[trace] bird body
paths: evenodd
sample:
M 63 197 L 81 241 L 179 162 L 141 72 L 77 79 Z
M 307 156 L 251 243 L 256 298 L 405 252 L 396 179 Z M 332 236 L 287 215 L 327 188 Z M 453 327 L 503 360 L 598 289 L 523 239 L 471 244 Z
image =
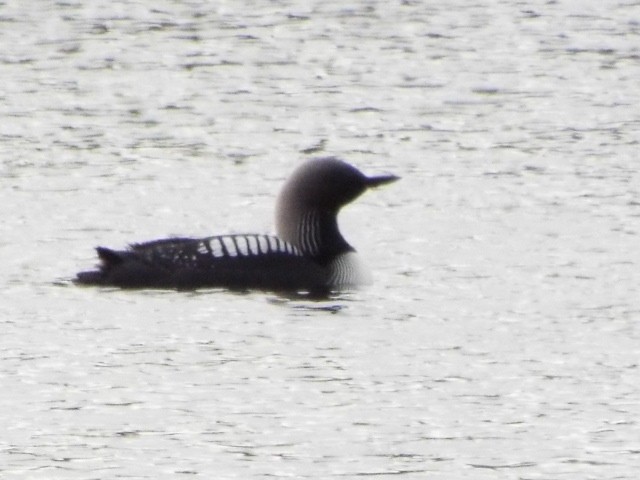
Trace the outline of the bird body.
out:
M 252 234 L 214 236 L 203 238 L 170 238 L 131 245 L 127 250 L 114 250 L 103 247 L 96 248 L 101 263 L 98 269 L 78 273 L 75 282 L 84 285 L 106 285 L 127 288 L 165 288 L 194 289 L 208 287 L 222 287 L 232 289 L 252 289 L 319 292 L 340 289 L 366 282 L 367 277 L 355 255 L 355 251 L 341 235 L 337 222 L 337 214 L 341 207 L 355 199 L 367 189 L 394 181 L 398 178 L 391 175 L 368 177 L 347 163 L 333 157 L 307 161 L 292 174 L 279 195 L 276 211 L 277 236 Z

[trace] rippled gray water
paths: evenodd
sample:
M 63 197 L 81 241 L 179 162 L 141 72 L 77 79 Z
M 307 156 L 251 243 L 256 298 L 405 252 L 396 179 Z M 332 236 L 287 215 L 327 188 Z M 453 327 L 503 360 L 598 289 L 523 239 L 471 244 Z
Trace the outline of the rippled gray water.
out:
M 640 468 L 640 177 L 637 170 L 640 133 L 640 9 L 634 1 L 456 2 L 128 2 L 5 2 L 0 5 L 0 290 L 0 475 L 3 479 L 228 478 L 635 479 Z M 365 196 L 341 215 L 342 229 L 376 274 L 373 287 L 316 302 L 264 294 L 141 292 L 76 288 L 67 282 L 76 271 L 94 264 L 94 245 L 115 246 L 167 236 L 272 231 L 272 201 L 284 179 L 303 157 L 337 154 L 369 173 L 393 172 L 403 181 Z

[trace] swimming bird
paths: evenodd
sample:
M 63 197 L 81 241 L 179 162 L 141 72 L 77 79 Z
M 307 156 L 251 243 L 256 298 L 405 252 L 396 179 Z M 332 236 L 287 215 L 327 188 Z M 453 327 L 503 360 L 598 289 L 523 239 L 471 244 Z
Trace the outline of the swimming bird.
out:
M 114 286 L 124 288 L 156 288 L 193 289 L 213 287 L 286 291 L 328 292 L 356 286 L 368 280 L 352 246 L 344 239 L 338 227 L 337 215 L 341 208 L 354 200 L 367 190 L 396 181 L 399 177 L 392 175 L 367 176 L 354 167 L 335 157 L 307 160 L 297 168 L 286 182 L 277 199 L 276 212 L 276 236 L 256 234 L 236 234 L 195 238 L 170 238 L 133 244 L 123 251 L 97 246 L 97 253 L 101 263 L 96 270 L 79 272 L 74 283 L 85 285 Z

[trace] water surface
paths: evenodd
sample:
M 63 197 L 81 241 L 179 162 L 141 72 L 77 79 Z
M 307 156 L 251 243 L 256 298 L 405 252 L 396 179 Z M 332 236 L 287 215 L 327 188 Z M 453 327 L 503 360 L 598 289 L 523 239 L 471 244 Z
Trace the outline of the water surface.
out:
M 0 5 L 0 259 L 0 379 L 0 474 L 6 479 L 233 478 L 632 479 L 640 468 L 640 378 L 638 365 L 640 180 L 637 166 L 639 140 L 640 11 L 634 2 L 473 2 L 463 0 L 437 5 L 420 2 L 155 2 L 53 2 L 38 8 L 27 2 Z M 272 231 L 273 200 L 284 179 L 303 158 L 337 154 L 369 173 L 392 172 L 403 181 L 364 196 L 340 215 L 341 227 L 375 273 L 373 287 L 317 301 L 259 293 L 145 291 L 76 288 L 67 282 L 74 273 L 95 263 L 94 245 L 114 246 L 168 236 Z

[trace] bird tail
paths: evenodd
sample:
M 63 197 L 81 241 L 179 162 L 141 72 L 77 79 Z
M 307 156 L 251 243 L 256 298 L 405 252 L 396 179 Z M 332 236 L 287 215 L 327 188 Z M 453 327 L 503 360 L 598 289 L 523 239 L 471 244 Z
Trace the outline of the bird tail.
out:
M 75 284 L 88 285 L 103 285 L 110 270 L 123 262 L 123 257 L 119 252 L 103 247 L 97 247 L 96 250 L 101 263 L 97 269 L 88 271 L 79 272 L 74 280 Z

